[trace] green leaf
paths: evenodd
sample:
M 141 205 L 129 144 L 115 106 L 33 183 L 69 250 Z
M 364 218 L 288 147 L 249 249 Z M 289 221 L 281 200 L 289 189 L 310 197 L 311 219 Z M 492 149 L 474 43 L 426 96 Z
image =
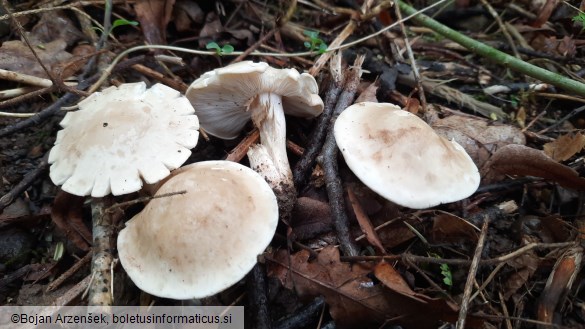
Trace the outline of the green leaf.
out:
M 206 44 L 206 49 L 214 49 L 219 52 L 220 50 L 221 52 L 221 49 L 219 45 L 215 42 L 210 42 Z
M 304 30 L 303 33 L 305 35 L 312 39 L 316 39 L 318 38 L 319 32 L 318 31 Z
M 585 29 L 585 13 L 581 12 L 579 12 L 577 16 L 572 17 L 572 21 L 576 23 L 580 23 L 582 25 L 582 29 L 581 31 L 582 33 Z
M 440 265 L 441 273 L 443 276 L 443 283 L 448 286 L 451 287 L 453 284 L 452 278 L 452 274 L 448 265 L 449 264 L 442 264 Z
M 233 52 L 234 51 L 234 47 L 229 44 L 227 44 L 222 47 L 221 52 L 223 54 L 229 54 Z
M 323 43 L 320 43 L 319 48 L 318 50 L 319 54 L 325 54 L 323 53 L 327 52 L 327 48 L 328 48 L 327 44 Z
M 112 24 L 111 30 L 119 26 L 129 25 L 136 26 L 140 24 L 136 21 L 132 21 L 124 19 L 116 19 Z

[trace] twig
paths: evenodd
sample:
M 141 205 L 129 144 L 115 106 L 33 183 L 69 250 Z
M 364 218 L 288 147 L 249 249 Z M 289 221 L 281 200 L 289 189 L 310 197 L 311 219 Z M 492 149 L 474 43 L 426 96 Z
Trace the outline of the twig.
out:
M 252 313 L 254 318 L 252 328 L 264 329 L 268 329 L 272 328 L 268 306 L 267 290 L 265 274 L 265 268 L 261 263 L 257 263 L 252 270 L 248 277 L 247 282 L 248 299 L 250 307 L 254 310 Z
M 337 100 L 342 89 L 343 77 L 341 66 L 341 52 L 334 56 L 330 62 L 331 68 L 330 72 L 331 78 L 331 82 L 325 96 L 325 100 L 324 109 L 322 113 L 316 121 L 315 126 L 309 138 L 309 141 L 302 156 L 296 164 L 293 173 L 294 184 L 299 192 L 302 189 L 310 173 L 316 162 L 317 155 L 321 150 L 323 146 L 331 118 L 333 114 Z
M 52 305 L 55 306 L 61 306 L 70 305 L 74 299 L 81 295 L 88 285 L 91 280 L 91 275 L 89 275 L 75 285 L 61 296 L 55 299 Z
M 325 142 L 321 154 L 317 160 L 321 165 L 324 171 L 327 192 L 334 224 L 343 253 L 348 256 L 354 256 L 358 254 L 358 249 L 355 244 L 349 233 L 349 220 L 347 216 L 344 198 L 344 190 L 338 174 L 338 150 L 333 132 L 334 123 L 341 112 L 353 102 L 361 76 L 361 68 L 364 58 L 363 56 L 357 56 L 354 65 L 345 78 L 344 89 L 340 96 L 333 114 L 330 120 L 329 126 Z
M 86 253 L 86 255 L 75 263 L 72 267 L 62 274 L 56 279 L 47 286 L 47 291 L 52 291 L 59 287 L 63 282 L 69 278 L 75 273 L 83 266 L 89 262 L 91 260 L 92 256 L 92 252 L 90 249 L 90 251 Z
M 351 19 L 345 27 L 330 44 L 330 48 L 334 49 L 342 44 L 348 37 L 352 35 L 357 26 L 356 20 Z M 315 62 L 313 66 L 309 70 L 309 74 L 314 75 L 312 76 L 317 76 L 323 67 L 327 63 L 334 53 L 330 51 L 327 51 L 318 58 Z
M 43 158 L 37 167 L 26 175 L 22 180 L 7 193 L 0 198 L 0 213 L 9 205 L 13 202 L 14 198 L 15 198 L 22 193 L 46 171 L 49 166 L 47 162 L 48 154 L 43 157 Z
M 395 6 L 395 12 L 399 21 L 400 21 L 401 31 L 402 31 L 406 49 L 410 61 L 413 74 L 415 79 L 422 108 L 425 113 L 427 110 L 427 104 L 424 89 L 422 85 L 422 80 L 412 50 L 405 27 L 403 22 L 401 22 L 402 18 L 402 14 L 399 6 Z
M 485 216 L 484 218 L 484 222 L 482 226 L 481 233 L 475 250 L 474 255 L 469 271 L 461 303 L 458 320 L 456 324 L 457 329 L 465 329 L 465 323 L 469 306 L 469 302 L 471 295 L 476 274 L 487 234 L 488 229 L 489 217 Z
M 227 156 L 225 160 L 229 161 L 238 162 L 242 160 L 246 154 L 251 145 L 256 144 L 260 137 L 258 128 L 253 130 L 253 131 L 243 138 L 240 142 Z
M 141 64 L 134 64 L 131 68 L 151 78 L 155 79 L 172 88 L 184 94 L 188 87 L 184 82 L 175 80 L 166 76 L 159 72 L 151 69 Z
M 481 0 L 482 3 L 495 20 L 499 26 L 507 41 L 514 54 L 515 57 L 521 60 L 522 60 L 514 41 L 511 36 L 506 26 L 501 19 L 500 16 L 487 0 Z
M 3 108 L 13 106 L 24 102 L 30 99 L 38 98 L 40 96 L 44 94 L 54 92 L 56 89 L 55 85 L 50 87 L 44 88 L 37 90 L 32 91 L 26 94 L 20 95 L 4 101 L 0 102 L 0 108 Z M 35 112 L 32 116 L 28 116 L 30 117 L 34 116 Z
M 407 253 L 399 255 L 375 256 L 341 256 L 340 260 L 344 262 L 352 262 L 369 261 L 378 262 L 382 260 L 391 261 L 406 258 L 413 262 L 420 263 L 445 264 L 452 265 L 470 265 L 472 261 L 464 259 L 440 259 L 432 257 L 419 256 Z M 530 243 L 512 252 L 495 258 L 480 260 L 480 265 L 484 266 L 489 265 L 493 265 L 508 261 L 517 257 L 533 249 L 553 249 L 562 248 L 574 245 L 574 242 L 564 242 L 560 243 Z
M 41 87 L 49 87 L 53 85 L 53 83 L 51 80 L 30 75 L 18 72 L 11 71 L 0 69 L 0 79 L 12 81 L 31 85 Z
M 456 89 L 447 86 L 438 82 L 423 78 L 421 82 L 424 89 L 432 94 L 445 99 L 450 102 L 466 107 L 473 111 L 477 112 L 490 119 L 494 115 L 500 118 L 504 118 L 508 115 L 500 108 L 485 102 L 480 101 Z M 413 74 L 398 74 L 398 82 L 414 87 L 416 83 Z
M 152 196 L 142 197 L 132 200 L 124 202 L 117 203 L 105 209 L 105 212 L 111 214 L 115 211 L 121 208 L 140 203 L 143 203 L 154 199 L 170 197 L 171 196 L 179 195 L 187 193 L 186 189 L 181 191 L 173 192 Z
M 506 329 L 513 329 L 511 322 L 509 318 L 509 314 L 508 310 L 506 306 L 506 302 L 502 293 L 499 290 L 498 295 L 502 309 L 503 314 L 505 318 L 505 321 Z
M 319 313 L 323 308 L 325 304 L 325 299 L 321 296 L 315 298 L 312 302 L 304 306 L 295 313 L 277 321 L 273 326 L 274 329 L 292 329 L 297 328 L 308 327 L 318 317 Z
M 429 28 L 442 35 L 460 44 L 475 53 L 491 60 L 498 64 L 519 72 L 574 93 L 580 96 L 585 96 L 585 84 L 575 80 L 573 80 L 518 59 L 457 32 L 451 29 L 424 14 L 419 14 L 413 17 L 414 22 Z M 395 1 L 400 7 L 403 12 L 409 15 L 415 14 L 416 10 L 401 0 Z

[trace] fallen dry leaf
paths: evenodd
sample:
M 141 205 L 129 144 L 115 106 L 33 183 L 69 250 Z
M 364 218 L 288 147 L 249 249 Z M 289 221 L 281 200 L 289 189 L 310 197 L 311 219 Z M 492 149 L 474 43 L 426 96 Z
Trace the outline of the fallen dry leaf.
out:
M 458 142 L 466 151 L 479 168 L 488 160 L 489 156 L 499 148 L 511 144 L 520 144 L 524 145 L 526 142 L 524 135 L 519 128 L 509 125 L 492 124 L 485 120 L 467 116 L 451 115 L 451 116 L 433 121 L 432 126 L 435 131 L 446 138 Z
M 508 145 L 497 150 L 492 156 L 482 169 L 484 181 L 484 183 L 490 183 L 501 179 L 503 175 L 535 176 L 554 181 L 564 187 L 579 190 L 585 190 L 585 178 L 580 177 L 576 171 L 569 167 L 558 163 L 549 157 L 542 151 L 521 145 Z
M 83 197 L 76 196 L 63 191 L 59 191 L 56 196 L 51 211 L 51 217 L 53 221 L 66 236 L 71 241 L 79 248 L 85 251 L 89 250 L 92 239 L 92 235 L 84 223 L 82 217 Z
M 580 132 L 576 134 L 569 133 L 558 137 L 555 141 L 548 143 L 543 146 L 543 149 L 546 155 L 547 155 L 556 161 L 565 161 L 569 159 L 578 153 L 582 151 L 585 146 L 585 136 Z
M 405 296 L 413 299 L 419 302 L 425 303 L 425 300 L 416 297 L 417 294 L 410 288 L 408 284 L 400 274 L 389 264 L 385 262 L 381 262 L 375 266 L 374 273 L 377 279 L 381 281 L 384 285 L 393 291 Z
M 556 309 L 561 306 L 566 299 L 567 295 L 571 289 L 575 279 L 582 268 L 583 248 L 578 246 L 566 251 L 557 261 L 546 283 L 544 290 L 542 291 L 540 300 L 537 307 L 537 314 L 538 320 L 548 324 L 552 324 Z
M 311 299 L 320 295 L 324 296 L 329 307 L 331 315 L 339 328 L 365 328 L 372 327 L 376 328 L 383 323 L 387 325 L 394 323 L 414 328 L 436 328 L 441 321 L 456 321 L 457 314 L 443 300 L 433 299 L 420 295 L 413 298 L 405 287 L 398 293 L 372 280 L 369 275 L 374 271 L 374 266 L 366 263 L 354 264 L 342 263 L 339 259 L 339 252 L 337 248 L 331 246 L 323 249 L 319 254 L 316 260 L 309 261 L 309 252 L 304 250 L 290 256 L 284 249 L 266 257 L 270 276 L 278 278 L 288 289 L 295 289 L 299 297 Z M 381 277 L 385 277 L 384 268 L 382 268 Z M 478 324 L 477 320 L 471 319 L 472 323 Z M 423 297 L 428 299 L 423 302 Z
M 379 81 L 377 80 L 372 83 L 369 84 L 360 94 L 356 100 L 355 103 L 364 102 L 378 102 L 378 100 L 376 96 L 377 91 L 379 87 Z
M 191 27 L 191 23 L 201 24 L 203 22 L 205 14 L 198 4 L 194 1 L 190 0 L 177 0 L 173 10 L 174 14 L 173 22 L 178 32 L 183 32 L 188 31 Z
M 85 37 L 81 31 L 75 26 L 75 23 L 65 15 L 63 11 L 53 11 L 42 14 L 38 23 L 33 27 L 29 36 L 29 40 L 34 44 L 41 44 L 48 43 L 54 40 L 64 40 L 68 46 L 71 46 L 81 39 L 85 39 Z
M 536 271 L 540 262 L 540 259 L 534 250 L 530 250 L 517 257 L 513 258 L 505 263 L 514 270 L 504 282 L 503 290 L 504 300 L 508 300 L 512 296 L 517 293 L 519 289 L 523 287 Z M 531 242 L 535 242 L 536 238 L 529 236 L 523 237 L 523 244 L 525 245 Z
M 537 18 L 533 21 L 532 26 L 537 27 L 539 27 L 545 24 L 549 19 L 552 13 L 559 3 L 561 1 L 557 0 L 547 0 L 544 4 L 540 9 Z
M 28 47 L 28 46 L 19 40 L 5 41 L 0 48 L 0 69 L 22 73 L 44 78 L 49 78 Z M 44 44 L 40 47 L 35 48 L 35 51 L 45 66 L 51 71 L 58 65 L 69 60 L 73 56 L 65 51 L 66 45 L 65 41 L 60 39 Z
M 446 243 L 456 243 L 464 241 L 476 242 L 479 236 L 478 232 L 474 226 L 465 220 L 459 217 L 449 213 L 441 213 L 433 218 L 433 226 L 430 233 L 432 241 L 437 244 Z
M 351 188 L 347 188 L 348 196 L 358 222 L 369 243 L 375 247 L 380 254 L 387 254 L 368 216 L 360 204 L 360 203 L 355 194 Z
M 134 8 L 145 38 L 149 44 L 166 44 L 166 29 L 171 17 L 175 0 L 138 0 L 135 4 Z

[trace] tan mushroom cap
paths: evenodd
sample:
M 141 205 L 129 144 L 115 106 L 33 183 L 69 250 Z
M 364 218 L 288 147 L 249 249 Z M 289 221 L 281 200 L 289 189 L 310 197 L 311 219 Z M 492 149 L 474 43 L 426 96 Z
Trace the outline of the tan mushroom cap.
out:
M 308 118 L 317 116 L 323 111 L 323 103 L 318 94 L 318 87 L 316 81 L 311 75 L 306 73 L 300 74 L 294 69 L 276 69 L 263 62 L 243 61 L 207 72 L 191 84 L 186 93 L 187 97 L 196 109 L 201 125 L 205 131 L 219 138 L 228 139 L 236 138 L 244 126 L 251 118 L 252 113 L 248 111 L 251 104 L 260 93 L 273 93 L 282 96 L 282 106 L 286 114 L 299 117 Z
M 475 192 L 480 182 L 480 176 L 477 168 L 469 156 L 459 144 L 439 136 L 423 120 L 393 104 L 364 102 L 355 104 L 344 110 L 335 122 L 334 131 L 337 144 L 348 166 L 364 184 L 385 198 L 397 204 L 411 208 L 420 209 L 464 199 Z
M 278 208 L 275 195 L 261 176 L 249 168 L 234 162 L 224 161 L 204 161 L 183 167 L 159 188 L 156 195 L 184 190 L 188 193 L 151 200 L 144 210 L 129 221 L 119 235 L 117 245 L 122 265 L 135 284 L 144 291 L 157 296 L 175 299 L 200 298 L 216 294 L 241 280 L 257 263 L 257 255 L 261 254 L 273 238 L 278 221 Z
M 60 125 L 65 129 L 58 132 L 55 145 L 49 154 L 50 176 L 55 185 L 62 185 L 63 191 L 80 196 L 102 197 L 109 194 L 120 195 L 139 191 L 144 181 L 149 184 L 155 183 L 169 175 L 171 170 L 176 169 L 186 161 L 191 153 L 190 149 L 197 145 L 199 122 L 192 106 L 188 100 L 177 91 L 161 84 L 157 84 L 146 90 L 146 83 L 140 82 L 111 87 L 93 94 L 79 103 L 79 111 L 67 113 Z

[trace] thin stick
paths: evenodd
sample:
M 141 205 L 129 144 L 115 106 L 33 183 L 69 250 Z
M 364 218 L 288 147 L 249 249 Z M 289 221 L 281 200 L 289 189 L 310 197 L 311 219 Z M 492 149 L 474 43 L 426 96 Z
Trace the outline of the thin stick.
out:
M 59 287 L 63 282 L 69 278 L 75 273 L 84 265 L 88 263 L 91 260 L 92 256 L 92 252 L 90 249 L 90 251 L 86 253 L 86 255 L 75 263 L 72 267 L 62 274 L 56 279 L 47 286 L 47 291 L 52 291 Z
M 53 85 L 53 83 L 51 80 L 30 75 L 18 72 L 11 71 L 0 69 L 0 79 L 2 79 L 31 85 L 41 87 L 49 87 Z
M 456 324 L 457 329 L 465 329 L 465 322 L 470 303 L 470 299 L 476 274 L 487 234 L 488 229 L 489 217 L 485 216 L 484 218 L 484 222 L 482 226 L 481 233 L 475 250 L 474 255 L 469 271 L 461 303 L 458 320 Z
M 167 193 L 166 193 L 159 195 L 152 196 L 142 197 L 132 200 L 124 202 L 118 203 L 109 207 L 104 211 L 107 213 L 112 213 L 118 209 L 132 205 L 140 203 L 143 203 L 151 200 L 160 198 L 164 198 L 177 195 L 185 194 L 188 192 L 185 190 L 180 191 Z
M 340 260 L 346 262 L 351 262 L 370 261 L 377 262 L 383 260 L 390 261 L 395 260 L 408 259 L 414 262 L 419 263 L 444 264 L 453 265 L 470 265 L 472 261 L 464 259 L 440 259 L 432 257 L 419 256 L 407 253 L 399 255 L 375 256 L 341 256 Z M 495 258 L 480 260 L 480 265 L 485 266 L 490 265 L 494 265 L 511 260 L 522 255 L 528 251 L 535 249 L 551 249 L 564 248 L 575 244 L 572 242 L 563 242 L 561 243 L 530 243 L 512 252 Z
M 298 191 L 302 189 L 310 173 L 316 162 L 317 156 L 323 147 L 331 118 L 335 109 L 335 105 L 342 90 L 343 76 L 341 69 L 341 52 L 334 56 L 330 62 L 331 67 L 330 71 L 331 81 L 325 97 L 324 109 L 322 113 L 315 122 L 315 127 L 311 133 L 307 145 L 303 154 L 295 166 L 293 172 L 294 183 Z
M 46 154 L 36 168 L 30 172 L 28 172 L 24 178 L 15 186 L 7 193 L 0 198 L 0 213 L 9 205 L 13 202 L 14 198 L 21 194 L 47 170 L 49 166 L 47 162 L 48 154 Z
M 317 160 L 321 165 L 324 172 L 326 182 L 326 188 L 333 218 L 333 222 L 343 253 L 348 256 L 356 256 L 359 250 L 350 235 L 349 230 L 349 220 L 346 211 L 344 199 L 344 190 L 338 174 L 338 150 L 333 132 L 334 123 L 340 113 L 352 103 L 360 80 L 361 72 L 361 68 L 364 58 L 363 56 L 357 56 L 353 67 L 349 74 L 345 77 L 345 83 L 344 90 L 341 94 L 330 122 L 323 150 Z
M 427 103 L 425 94 L 424 89 L 422 85 L 422 81 L 410 43 L 405 27 L 403 22 L 400 22 L 401 30 L 402 30 L 404 41 L 408 56 L 410 61 L 413 74 L 415 79 L 422 108 L 425 113 L 427 109 Z M 399 21 L 403 20 L 402 19 L 402 14 L 399 6 L 395 6 L 395 12 Z
M 495 19 L 508 43 L 513 52 L 515 57 L 521 60 L 522 59 L 514 41 L 508 30 L 508 29 L 501 19 L 500 16 L 487 0 L 481 0 L 482 3 L 486 8 L 490 14 Z
M 253 130 L 253 131 L 243 138 L 240 142 L 227 156 L 225 160 L 229 161 L 238 162 L 242 160 L 247 153 L 250 146 L 258 142 L 260 137 L 258 128 Z

